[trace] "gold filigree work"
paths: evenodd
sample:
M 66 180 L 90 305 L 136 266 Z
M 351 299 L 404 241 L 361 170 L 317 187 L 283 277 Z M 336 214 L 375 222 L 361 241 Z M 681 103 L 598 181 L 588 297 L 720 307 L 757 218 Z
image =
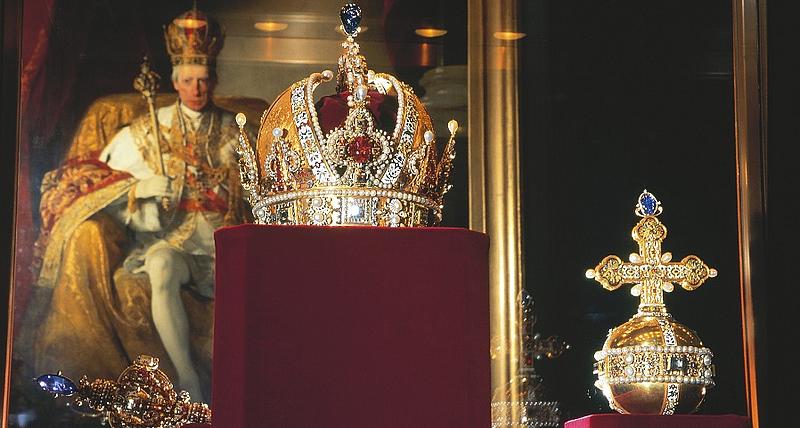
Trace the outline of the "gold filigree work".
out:
M 164 37 L 172 65 L 214 65 L 217 57 L 223 46 L 224 37 L 218 24 L 201 11 L 195 8 L 184 13 L 177 17 L 168 25 L 164 29 Z
M 171 428 L 193 423 L 210 423 L 212 413 L 207 404 L 193 402 L 186 391 L 176 392 L 169 378 L 159 368 L 159 358 L 141 355 L 122 372 L 117 380 L 101 379 L 89 380 L 87 376 L 83 376 L 77 385 L 61 374 L 40 376 L 37 380 L 42 389 L 55 395 L 74 396 L 74 404 L 81 412 L 96 413 L 102 416 L 114 428 Z
M 337 94 L 331 98 L 347 105 L 344 119 L 324 117 L 316 109 L 314 92 L 321 83 L 334 81 L 334 73 L 329 70 L 312 74 L 284 91 L 262 116 L 260 130 L 254 146 L 243 132 L 239 146 L 241 179 L 257 223 L 270 224 L 359 225 L 386 226 L 422 226 L 438 224 L 441 220 L 444 196 L 450 188 L 450 176 L 455 155 L 455 135 L 459 125 L 454 120 L 449 124 L 450 136 L 442 155 L 438 156 L 432 122 L 425 108 L 410 86 L 389 75 L 370 71 L 357 43 L 358 28 L 352 28 L 343 44 L 336 78 Z M 380 129 L 374 110 L 380 101 L 395 98 L 397 107 L 393 129 Z M 245 115 L 237 115 L 237 122 L 242 129 L 247 121 Z M 351 6 L 351 13 L 360 14 L 360 10 Z M 333 128 L 323 130 L 323 123 Z
M 702 401 L 708 388 L 714 385 L 714 369 L 711 350 L 704 347 L 696 333 L 675 321 L 667 311 L 663 301 L 663 292 L 672 292 L 676 282 L 687 290 L 693 290 L 703 284 L 706 279 L 715 277 L 717 272 L 692 254 L 674 263 L 670 252 L 662 253 L 661 245 L 667 234 L 667 228 L 656 218 L 663 210 L 659 201 L 645 190 L 640 196 L 635 213 L 643 218 L 632 229 L 631 236 L 638 243 L 639 252 L 630 254 L 628 263 L 615 255 L 607 256 L 594 268 L 587 271 L 586 276 L 599 282 L 605 289 L 614 290 L 625 284 L 634 284 L 630 292 L 635 296 L 640 296 L 640 303 L 637 313 L 627 322 L 610 330 L 602 350 L 595 353 L 595 373 L 598 377 L 595 385 L 605 394 L 611 408 L 622 413 L 671 414 L 693 412 Z

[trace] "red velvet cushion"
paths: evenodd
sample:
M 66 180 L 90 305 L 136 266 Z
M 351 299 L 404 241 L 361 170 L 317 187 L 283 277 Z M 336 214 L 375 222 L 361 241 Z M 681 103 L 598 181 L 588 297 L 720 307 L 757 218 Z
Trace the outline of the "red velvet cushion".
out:
M 215 428 L 264 427 L 297 428 L 420 428 L 431 427 L 486 428 L 490 426 L 490 393 L 488 257 L 488 236 L 463 229 L 435 228 L 324 227 L 242 225 L 218 230 L 215 236 L 217 248 L 213 390 L 213 423 Z

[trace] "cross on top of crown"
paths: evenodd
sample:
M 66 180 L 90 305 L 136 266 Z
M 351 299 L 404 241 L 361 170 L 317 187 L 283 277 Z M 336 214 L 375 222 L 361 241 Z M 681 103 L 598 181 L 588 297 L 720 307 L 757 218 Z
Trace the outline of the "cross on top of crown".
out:
M 661 254 L 661 244 L 667 235 L 667 228 L 656 218 L 663 210 L 660 202 L 645 189 L 639 197 L 635 210 L 636 215 L 643 217 L 632 230 L 632 237 L 639 245 L 639 253 L 631 253 L 627 263 L 615 255 L 606 256 L 594 269 L 587 270 L 586 277 L 598 281 L 606 290 L 615 290 L 625 284 L 635 284 L 631 290 L 631 295 L 640 296 L 639 315 L 667 315 L 663 300 L 663 292 L 671 292 L 674 288 L 673 283 L 678 283 L 685 289 L 691 291 L 702 285 L 707 278 L 714 278 L 718 271 L 709 267 L 699 258 L 693 255 L 686 256 L 679 262 L 672 262 L 672 254 L 668 252 Z

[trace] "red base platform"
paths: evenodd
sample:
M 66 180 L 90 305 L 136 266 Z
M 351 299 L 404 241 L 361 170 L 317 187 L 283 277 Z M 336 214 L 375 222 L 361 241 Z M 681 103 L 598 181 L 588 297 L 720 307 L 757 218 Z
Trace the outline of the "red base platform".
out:
M 750 419 L 744 416 L 734 415 L 671 415 L 667 416 L 655 415 L 625 415 L 624 414 L 595 414 L 572 420 L 565 423 L 564 428 L 639 428 L 643 427 L 652 428 L 751 428 Z
M 213 381 L 213 424 L 214 428 L 265 427 L 392 428 L 429 427 L 485 428 L 490 426 L 490 395 L 488 253 L 488 236 L 463 229 L 269 226 L 241 225 L 216 232 L 217 255 Z

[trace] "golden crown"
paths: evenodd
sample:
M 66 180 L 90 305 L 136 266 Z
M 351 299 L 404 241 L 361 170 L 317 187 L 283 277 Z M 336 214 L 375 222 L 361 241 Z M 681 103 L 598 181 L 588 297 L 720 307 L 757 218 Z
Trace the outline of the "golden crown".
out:
M 356 225 L 388 226 L 426 226 L 441 222 L 443 197 L 449 189 L 457 123 L 449 121 L 450 137 L 439 158 L 431 118 L 411 87 L 390 75 L 370 71 L 355 39 L 360 31 L 361 10 L 356 4 L 347 4 L 341 10 L 342 30 L 348 38 L 342 44 L 344 51 L 339 59 L 336 94 L 321 99 L 319 112 L 314 103 L 314 90 L 322 83 L 331 81 L 334 76 L 330 70 L 312 74 L 284 91 L 262 116 L 255 149 L 244 131 L 246 117 L 241 113 L 235 118 L 241 130 L 239 151 L 241 180 L 258 224 Z
M 224 42 L 224 36 L 218 24 L 204 13 L 194 8 L 177 17 L 163 29 L 167 50 L 173 66 L 187 64 L 206 65 L 213 66 Z

